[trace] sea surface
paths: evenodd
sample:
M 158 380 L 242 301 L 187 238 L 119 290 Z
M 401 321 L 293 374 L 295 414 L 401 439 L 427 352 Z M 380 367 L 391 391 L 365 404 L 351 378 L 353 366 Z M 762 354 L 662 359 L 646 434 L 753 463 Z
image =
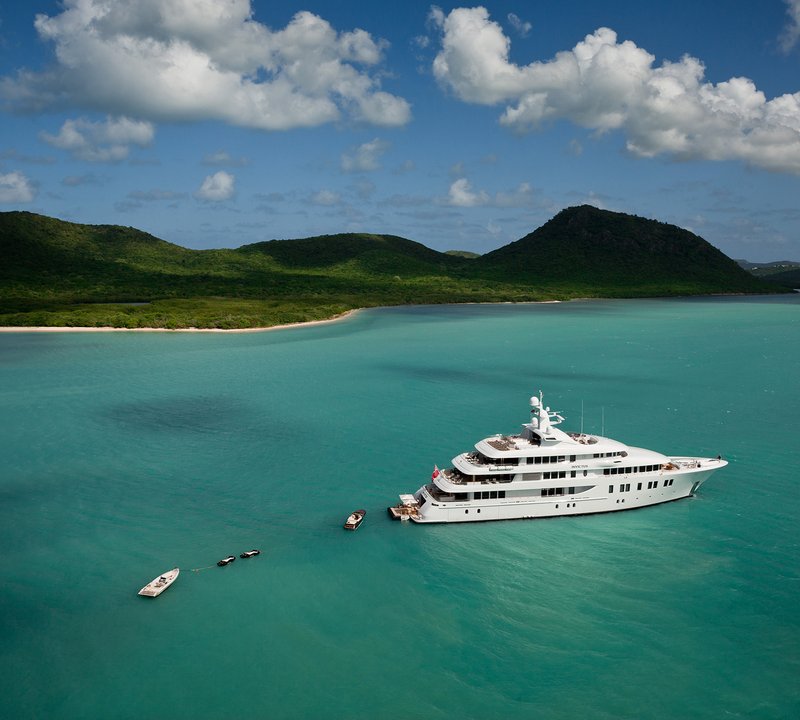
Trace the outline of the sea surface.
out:
M 800 710 L 800 296 L 780 297 L 570 302 L 561 304 L 444 306 L 369 310 L 332 325 L 247 334 L 131 333 L 13 333 L 0 336 L 0 718 L 251 718 L 546 719 L 799 718 Z M 384 509 L 487 434 L 516 431 L 529 417 L 528 397 L 542 389 L 547 404 L 568 418 L 562 428 L 596 432 L 669 454 L 723 456 L 730 461 L 692 499 L 628 512 L 558 519 L 429 526 L 390 522 Z M 157 600 L 136 596 L 140 586 L 174 565 L 182 568 L 178 581 Z M 341 525 L 355 508 L 367 508 L 366 521 L 355 534 Z M 263 554 L 219 569 L 215 560 L 253 548 Z

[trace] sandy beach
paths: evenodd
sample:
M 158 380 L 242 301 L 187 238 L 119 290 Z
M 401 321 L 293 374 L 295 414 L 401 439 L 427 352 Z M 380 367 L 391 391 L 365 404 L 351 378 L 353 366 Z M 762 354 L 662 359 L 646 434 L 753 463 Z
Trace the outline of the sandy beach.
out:
M 154 332 L 177 333 L 183 332 L 202 333 L 242 333 L 265 332 L 286 329 L 328 324 L 341 321 L 350 317 L 357 313 L 360 309 L 354 309 L 328 319 L 283 324 L 265 327 L 227 329 L 209 328 L 181 328 L 177 329 L 161 328 L 121 328 L 105 326 L 101 327 L 38 326 L 10 326 L 0 327 L 0 332 L 15 332 L 19 333 L 42 332 Z

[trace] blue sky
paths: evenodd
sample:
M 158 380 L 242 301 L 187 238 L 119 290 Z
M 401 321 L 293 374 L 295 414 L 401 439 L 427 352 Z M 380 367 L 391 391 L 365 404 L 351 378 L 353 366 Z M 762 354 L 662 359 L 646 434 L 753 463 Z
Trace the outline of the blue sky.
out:
M 0 210 L 24 209 L 78 222 L 130 225 L 190 248 L 233 247 L 263 240 L 349 231 L 401 234 L 440 250 L 459 248 L 483 253 L 527 234 L 565 207 L 585 203 L 674 223 L 698 233 L 732 257 L 761 261 L 800 257 L 800 0 L 647 3 L 637 0 L 465 4 L 330 2 L 287 3 L 240 0 L 22 0 L 0 4 Z

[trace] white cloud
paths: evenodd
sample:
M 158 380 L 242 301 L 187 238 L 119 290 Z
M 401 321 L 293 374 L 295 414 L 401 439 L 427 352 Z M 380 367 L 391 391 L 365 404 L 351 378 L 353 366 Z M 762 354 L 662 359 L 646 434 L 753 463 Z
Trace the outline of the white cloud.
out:
M 507 104 L 499 122 L 516 131 L 527 132 L 547 121 L 563 117 L 581 126 L 602 132 L 617 129 L 626 134 L 628 151 L 646 157 L 664 154 L 680 159 L 739 160 L 768 170 L 800 173 L 800 93 L 787 94 L 768 101 L 748 78 L 735 78 L 715 84 L 703 81 L 705 69 L 701 61 L 689 56 L 653 68 L 655 57 L 630 41 L 618 42 L 615 31 L 601 27 L 570 50 L 558 52 L 552 60 L 520 66 L 509 61 L 510 40 L 483 7 L 455 9 L 441 20 L 442 46 L 434 61 L 433 71 L 440 83 L 466 102 L 488 105 Z
M 391 145 L 386 141 L 376 138 L 371 141 L 363 144 L 351 152 L 341 155 L 341 169 L 345 172 L 364 172 L 376 170 L 380 168 L 380 158 Z
M 112 162 L 122 160 L 128 156 L 131 145 L 146 146 L 152 142 L 154 135 L 154 128 L 150 122 L 132 120 L 126 117 L 113 118 L 109 117 L 103 122 L 93 122 L 83 118 L 65 121 L 57 135 L 41 132 L 40 136 L 42 140 L 57 148 L 68 151 L 75 157 L 90 162 Z
M 235 188 L 235 176 L 224 171 L 219 171 L 211 175 L 207 176 L 199 189 L 195 194 L 198 199 L 206 201 L 216 202 L 228 200 L 233 196 Z
M 450 186 L 447 198 L 444 200 L 444 204 L 457 207 L 466 207 L 487 206 L 501 208 L 529 208 L 535 205 L 534 189 L 526 182 L 521 183 L 518 187 L 510 191 L 501 191 L 492 196 L 484 190 L 473 190 L 471 184 L 467 179 L 462 177 L 454 181 Z
M 28 178 L 24 175 L 15 171 L 7 174 L 0 174 L 0 203 L 21 203 L 33 201 L 36 193 L 33 186 Z
M 519 35 L 524 38 L 528 36 L 532 28 L 532 24 L 530 22 L 521 20 L 515 13 L 509 13 L 507 16 L 508 21 Z
M 460 178 L 452 183 L 449 189 L 447 200 L 447 204 L 459 207 L 472 207 L 480 205 L 486 205 L 489 201 L 489 195 L 484 191 L 474 192 L 469 181 L 465 178 Z
M 386 43 L 359 29 L 338 33 L 326 20 L 309 12 L 298 12 L 284 29 L 275 31 L 254 20 L 250 0 L 136 0 L 64 0 L 63 11 L 53 16 L 38 14 L 34 23 L 41 40 L 54 44 L 57 64 L 43 73 L 26 70 L 0 81 L 0 97 L 16 110 L 37 110 L 54 107 L 77 106 L 157 121 L 221 120 L 231 124 L 268 130 L 315 126 L 346 117 L 385 126 L 403 125 L 410 120 L 410 105 L 403 99 L 381 90 L 378 74 L 372 71 L 382 58 Z
M 781 48 L 785 54 L 790 52 L 797 43 L 800 38 L 800 0 L 785 0 L 787 7 L 787 12 L 789 19 L 779 39 Z

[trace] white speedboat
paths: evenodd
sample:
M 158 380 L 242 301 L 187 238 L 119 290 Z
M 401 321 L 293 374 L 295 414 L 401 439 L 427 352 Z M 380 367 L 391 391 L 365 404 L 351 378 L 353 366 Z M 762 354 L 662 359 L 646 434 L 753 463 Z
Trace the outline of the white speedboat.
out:
M 177 567 L 164 573 L 156 578 L 141 589 L 138 594 L 143 596 L 156 597 L 169 587 L 177 578 L 179 574 L 179 569 Z
M 356 530 L 360 525 L 363 521 L 366 512 L 367 511 L 363 509 L 359 509 L 350 514 L 347 519 L 344 525 L 344 529 L 351 530 Z
M 628 446 L 618 441 L 597 435 L 562 431 L 556 427 L 564 418 L 543 405 L 541 393 L 530 399 L 531 418 L 518 435 L 495 435 L 477 442 L 474 451 L 463 453 L 453 459 L 451 468 L 440 470 L 436 466 L 430 481 L 412 495 L 401 495 L 401 505 L 389 508 L 390 516 L 420 523 L 443 522 L 462 522 L 563 516 L 618 511 L 653 505 L 691 496 L 711 474 L 728 463 L 719 456 L 712 458 L 669 456 L 650 450 Z

